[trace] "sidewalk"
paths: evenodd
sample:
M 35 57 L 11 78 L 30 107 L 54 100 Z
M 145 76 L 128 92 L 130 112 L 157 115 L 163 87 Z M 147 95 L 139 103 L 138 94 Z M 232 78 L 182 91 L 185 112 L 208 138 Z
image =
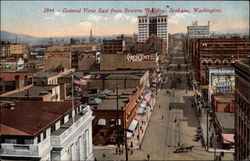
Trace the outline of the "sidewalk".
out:
M 209 152 L 214 152 L 216 148 L 217 153 L 218 152 L 233 153 L 234 151 L 234 149 L 229 149 L 231 150 L 226 149 L 222 149 L 222 145 L 217 141 L 218 135 L 216 134 L 214 126 L 212 122 L 210 122 L 211 117 L 209 115 L 207 119 L 207 109 L 203 107 L 203 102 L 204 102 L 203 98 L 199 97 L 199 101 L 195 96 L 195 102 L 196 110 L 197 112 L 201 111 L 200 112 L 199 120 L 202 131 L 202 135 L 205 143 L 204 148 L 207 148 L 207 143 L 209 147 Z M 194 89 L 192 90 L 197 91 L 199 91 L 199 89 L 195 89 L 195 87 L 193 87 Z M 207 137 L 208 139 L 208 143 L 207 142 Z M 207 135 L 208 132 L 208 137 Z

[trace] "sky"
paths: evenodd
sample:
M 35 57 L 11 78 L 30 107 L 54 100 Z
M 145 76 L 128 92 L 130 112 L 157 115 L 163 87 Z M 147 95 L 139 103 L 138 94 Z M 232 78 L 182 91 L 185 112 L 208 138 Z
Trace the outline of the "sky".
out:
M 168 15 L 168 32 L 172 34 L 175 33 L 187 33 L 187 26 L 192 24 L 192 22 L 197 20 L 199 25 L 207 25 L 210 20 L 210 30 L 213 31 L 221 30 L 231 28 L 249 28 L 249 1 L 174 1 L 1 1 L 1 31 L 6 31 L 20 34 L 24 34 L 37 37 L 78 36 L 89 35 L 91 29 L 94 36 L 97 35 L 128 34 L 138 33 L 137 21 L 137 16 L 147 15 L 146 8 L 154 8 L 164 15 Z M 194 12 L 195 8 L 211 10 L 215 12 Z M 72 14 L 69 10 L 74 10 Z

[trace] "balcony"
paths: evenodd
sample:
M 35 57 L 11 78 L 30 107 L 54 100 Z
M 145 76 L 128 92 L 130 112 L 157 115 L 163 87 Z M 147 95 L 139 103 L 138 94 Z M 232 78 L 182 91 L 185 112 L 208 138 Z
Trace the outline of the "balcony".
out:
M 88 106 L 82 112 L 77 115 L 74 116 L 74 122 L 73 124 L 73 119 L 70 120 L 66 123 L 61 126 L 58 130 L 54 131 L 51 135 L 51 146 L 59 147 L 63 147 L 64 143 L 66 146 L 68 142 L 72 141 L 72 138 L 76 138 L 76 135 L 79 135 L 84 128 L 84 127 L 89 125 L 90 122 L 88 121 L 92 121 L 91 116 L 92 116 L 91 111 Z
M 16 157 L 27 157 L 38 158 L 42 158 L 42 156 L 47 154 L 50 150 L 50 140 L 49 138 L 45 139 L 45 140 L 38 144 L 13 144 L 5 143 L 1 144 L 1 156 Z

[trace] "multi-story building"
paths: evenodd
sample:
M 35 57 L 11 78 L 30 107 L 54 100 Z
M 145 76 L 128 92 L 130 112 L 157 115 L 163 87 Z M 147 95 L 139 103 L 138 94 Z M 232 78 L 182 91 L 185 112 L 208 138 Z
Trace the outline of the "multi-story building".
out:
M 0 152 L 2 160 L 52 160 L 50 161 L 59 160 L 93 160 L 92 137 L 92 112 L 89 106 L 82 105 L 78 102 L 72 107 L 72 102 L 51 102 L 29 101 L 19 101 L 17 102 L 1 101 L 1 132 L 0 130 L 1 138 L 1 150 Z
M 42 71 L 38 72 L 38 74 L 37 75 L 33 77 L 33 81 L 34 85 L 57 85 L 58 83 L 58 78 L 62 77 L 69 74 L 71 72 L 76 71 L 73 69 L 64 69 L 61 71 Z
M 159 55 L 156 51 L 155 53 L 141 53 L 135 54 L 131 53 L 111 54 L 101 54 L 100 59 L 100 70 L 113 70 L 124 69 L 122 70 L 131 69 L 155 69 L 159 68 Z
M 208 20 L 208 25 L 206 26 L 198 26 L 198 22 L 196 21 L 191 25 L 193 26 L 187 26 L 187 30 L 188 38 L 209 38 L 210 36 L 209 27 L 210 29 L 210 23 Z
M 206 68 L 205 79 L 205 83 L 203 83 L 207 85 L 207 88 L 202 90 L 204 90 L 204 97 L 205 99 L 208 103 L 209 106 L 211 102 L 211 98 L 212 94 L 220 94 L 226 92 L 233 92 L 235 87 L 235 73 L 233 68 L 228 66 L 222 66 L 218 67 L 214 66 L 209 66 Z
M 59 65 L 63 66 L 67 68 L 72 68 L 79 69 L 83 68 L 82 70 L 87 70 L 86 67 L 84 69 L 83 64 L 81 63 L 86 63 L 86 61 L 89 63 L 90 59 L 85 59 L 87 60 L 83 62 L 81 61 L 83 61 L 82 57 L 79 58 L 81 58 L 80 61 L 78 60 L 79 56 L 82 56 L 83 53 L 86 53 L 87 58 L 92 58 L 93 54 L 99 51 L 100 51 L 100 45 L 96 43 L 91 43 L 89 44 L 72 44 L 63 46 L 55 45 L 52 46 L 47 48 L 47 52 L 45 54 L 45 58 L 44 65 L 47 70 L 53 69 L 59 66 Z M 93 55 L 95 56 L 94 59 L 90 61 L 93 62 L 94 60 L 94 65 L 92 64 L 88 65 L 88 67 L 97 69 L 96 60 L 96 54 Z M 88 55 L 87 53 L 93 53 Z M 94 66 L 96 67 L 91 67 Z
M 250 64 L 249 60 L 247 61 L 237 61 L 234 66 L 236 75 L 235 94 L 235 135 L 236 133 L 235 142 L 236 140 L 235 146 L 236 150 L 235 151 L 235 160 L 250 160 Z
M 156 14 L 153 8 L 151 13 L 145 16 L 138 16 L 138 40 L 139 42 L 143 42 L 147 40 L 151 34 L 157 35 L 157 37 L 160 37 L 165 42 L 167 42 L 168 35 L 167 30 L 167 21 L 168 17 L 169 16 L 165 15 Z
M 0 45 L 0 57 L 3 57 L 1 56 L 6 57 L 10 56 L 10 43 L 6 43 L 2 41 Z
M 45 101 L 60 101 L 60 86 L 58 85 L 37 86 L 33 86 L 33 84 L 11 91 L 7 92 L 1 95 L 0 96 L 1 99 L 20 100 L 28 100 Z
M 193 68 L 195 73 L 197 73 L 197 77 L 203 85 L 205 78 L 205 71 L 206 67 L 211 66 L 218 66 L 216 67 L 225 66 L 230 66 L 237 60 L 247 60 L 249 55 L 250 49 L 250 42 L 249 38 L 200 38 L 202 39 L 191 40 L 189 46 L 190 44 L 190 51 L 192 51 L 191 55 L 192 65 Z
M 30 84 L 32 84 L 32 77 L 36 75 L 37 74 L 36 72 L 24 71 L 19 71 L 17 72 L 0 72 L 0 94 L 1 94 L 8 91 L 14 90 L 20 88 L 21 88 Z
M 15 56 L 19 58 L 28 59 L 29 48 L 27 44 L 17 44 L 15 45 L 10 45 L 10 52 L 11 56 Z
M 124 52 L 125 50 L 125 41 L 122 39 L 116 40 L 118 39 L 114 39 L 112 40 L 103 40 L 102 49 L 102 53 L 113 53 Z
M 10 57 L 1 57 L 0 60 L 0 71 L 9 70 L 20 70 L 24 68 L 24 60 L 22 58 Z

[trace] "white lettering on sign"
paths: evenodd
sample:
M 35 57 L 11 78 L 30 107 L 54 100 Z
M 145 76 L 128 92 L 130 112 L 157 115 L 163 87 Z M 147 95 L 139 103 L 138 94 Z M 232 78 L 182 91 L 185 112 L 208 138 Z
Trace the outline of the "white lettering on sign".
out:
M 156 60 L 156 54 L 148 54 L 150 55 L 138 54 L 133 55 L 131 54 L 127 54 L 126 58 L 128 62 L 129 61 L 149 61 Z

